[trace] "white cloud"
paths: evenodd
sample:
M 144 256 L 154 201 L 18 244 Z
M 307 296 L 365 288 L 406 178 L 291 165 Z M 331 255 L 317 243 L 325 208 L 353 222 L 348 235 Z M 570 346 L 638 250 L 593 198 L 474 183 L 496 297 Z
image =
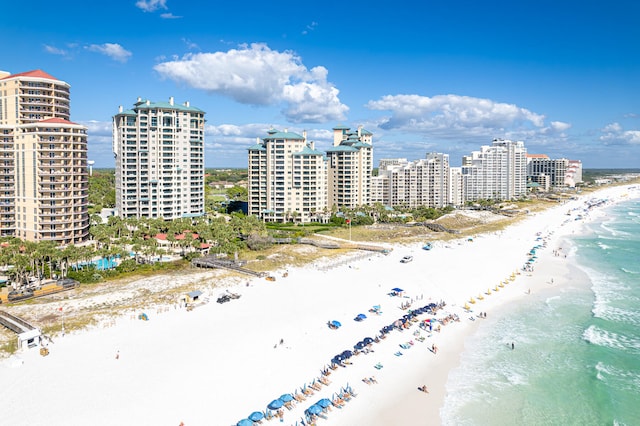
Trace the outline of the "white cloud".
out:
M 552 121 L 551 124 L 551 128 L 556 131 L 560 132 L 564 132 L 570 128 L 572 124 L 556 121 Z
M 121 45 L 113 43 L 105 43 L 100 45 L 93 44 L 86 47 L 88 50 L 106 55 L 112 59 L 123 63 L 127 61 L 132 55 L 132 53 L 123 48 Z
M 369 109 L 391 111 L 391 116 L 384 118 L 380 124 L 381 128 L 417 131 L 448 131 L 453 130 L 470 134 L 482 134 L 498 131 L 502 133 L 505 128 L 516 126 L 530 128 L 542 128 L 544 124 L 544 116 L 512 104 L 500 103 L 491 100 L 457 95 L 438 95 L 430 98 L 425 96 L 415 95 L 388 95 L 376 101 L 371 101 L 366 105 Z
M 153 12 L 159 9 L 164 9 L 164 10 L 168 9 L 166 5 L 166 0 L 139 0 L 135 3 L 136 7 L 137 7 L 145 12 Z
M 622 126 L 616 122 L 608 125 L 601 129 L 602 135 L 598 138 L 607 145 L 640 145 L 640 130 L 623 130 Z
M 89 155 L 87 159 L 96 161 L 96 167 L 114 167 L 114 159 L 112 149 L 112 121 L 103 121 L 91 120 L 89 121 L 81 121 L 77 123 L 87 127 L 87 137 Z
M 487 99 L 455 95 L 438 95 L 431 97 L 416 95 L 387 95 L 378 100 L 370 101 L 364 106 L 372 110 L 390 111 L 389 115 L 379 118 L 375 126 L 383 133 L 389 131 L 422 136 L 424 144 L 433 139 L 479 144 L 497 138 L 503 138 L 524 141 L 528 144 L 539 145 L 549 145 L 567 141 L 568 136 L 565 132 L 570 128 L 571 124 L 555 120 L 545 125 L 545 116 L 513 104 L 502 103 Z M 378 132 L 373 127 L 370 131 Z
M 154 68 L 162 76 L 191 87 L 231 98 L 243 104 L 258 105 L 284 105 L 283 113 L 289 122 L 322 122 L 343 120 L 348 109 L 338 98 L 339 91 L 327 80 L 327 69 L 319 65 L 309 70 L 297 55 L 289 51 L 280 52 L 272 50 L 266 45 L 257 43 L 223 52 L 187 54 L 180 59 L 157 64 Z
M 164 13 L 159 16 L 163 19 L 178 19 L 182 18 L 182 16 L 178 16 L 174 15 L 173 14 L 169 12 L 170 13 Z
M 182 38 L 182 41 L 186 46 L 188 50 L 199 50 L 199 46 L 194 42 L 186 38 Z
M 67 54 L 67 52 L 65 50 L 57 48 L 53 46 L 48 45 L 44 45 L 44 48 L 47 53 L 49 53 L 57 55 L 66 56 Z
M 309 32 L 314 31 L 318 24 L 318 23 L 314 21 L 307 25 L 306 28 L 302 32 L 303 35 L 307 35 Z

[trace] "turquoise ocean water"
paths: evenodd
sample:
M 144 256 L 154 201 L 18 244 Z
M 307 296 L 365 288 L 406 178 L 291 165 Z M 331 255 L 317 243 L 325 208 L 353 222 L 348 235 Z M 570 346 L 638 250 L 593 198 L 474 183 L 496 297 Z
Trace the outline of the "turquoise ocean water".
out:
M 489 318 L 476 335 L 467 342 L 460 366 L 451 373 L 447 387 L 448 394 L 441 414 L 445 425 L 640 425 L 640 199 L 605 207 L 608 215 L 586 225 L 585 233 L 571 238 L 572 250 L 580 269 L 574 270 L 570 284 L 533 294 L 522 303 L 506 308 L 505 314 L 498 319 Z

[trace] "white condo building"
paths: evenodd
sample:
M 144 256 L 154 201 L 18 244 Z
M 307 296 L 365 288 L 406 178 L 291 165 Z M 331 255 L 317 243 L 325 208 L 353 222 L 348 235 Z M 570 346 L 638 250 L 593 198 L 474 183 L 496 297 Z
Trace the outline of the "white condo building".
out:
M 526 195 L 527 171 L 526 149 L 522 141 L 515 141 L 495 139 L 491 146 L 482 146 L 480 151 L 472 152 L 472 155 L 463 157 L 462 171 L 464 182 L 465 201 L 475 201 L 480 199 L 509 200 L 518 198 Z
M 113 118 L 113 150 L 116 162 L 116 204 L 117 214 L 121 217 L 145 217 L 169 220 L 186 217 L 195 217 L 203 215 L 205 211 L 204 180 L 204 136 L 205 112 L 192 106 L 187 102 L 181 105 L 175 104 L 173 98 L 166 102 L 154 102 L 138 98 L 132 109 L 124 110 L 120 105 L 119 112 Z
M 424 159 L 409 161 L 405 159 L 384 159 L 379 161 L 379 172 L 376 178 L 375 195 L 372 191 L 372 199 L 381 200 L 382 204 L 389 206 L 402 206 L 411 208 L 421 206 L 436 208 L 444 207 L 450 204 L 450 176 L 449 155 L 440 153 L 428 153 Z
M 548 181 L 546 190 L 551 189 L 548 187 L 558 188 L 575 187 L 577 183 L 582 182 L 582 165 L 580 161 L 576 160 L 569 160 L 564 158 L 558 159 L 552 159 L 544 154 L 527 154 L 527 176 L 529 181 L 541 184 Z
M 298 222 L 323 221 L 327 208 L 327 166 L 324 154 L 314 149 L 314 143 L 307 141 L 306 132 L 301 135 L 287 130 L 281 131 L 271 129 L 266 137 L 248 149 L 248 213 L 269 222 L 287 222 L 292 220 Z
M 53 241 L 61 245 L 76 244 L 87 240 L 89 233 L 87 155 L 87 128 L 70 121 L 70 85 L 40 70 L 15 74 L 0 71 L 0 236 L 12 236 L 30 241 Z

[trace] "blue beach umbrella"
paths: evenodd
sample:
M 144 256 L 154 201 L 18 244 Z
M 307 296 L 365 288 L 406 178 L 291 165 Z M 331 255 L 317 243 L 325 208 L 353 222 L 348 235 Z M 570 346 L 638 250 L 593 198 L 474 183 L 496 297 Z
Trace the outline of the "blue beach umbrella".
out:
M 325 408 L 326 408 L 333 404 L 332 403 L 331 400 L 327 399 L 328 398 L 324 398 L 320 400 L 314 405 L 319 405 L 320 407 Z
M 284 402 L 288 402 L 293 400 L 294 399 L 292 395 L 288 393 L 286 394 L 281 395 L 279 399 Z
M 321 406 L 315 404 L 311 406 L 306 410 L 307 413 L 316 415 L 321 413 L 323 410 Z
M 241 420 L 235 425 L 238 426 L 253 426 L 253 421 L 247 418 Z
M 280 408 L 284 405 L 283 401 L 279 399 L 277 399 L 272 401 L 268 404 L 268 408 L 274 410 L 276 410 Z
M 399 293 L 404 291 L 404 290 L 397 287 L 395 288 L 393 288 L 392 291 L 397 292 Z
M 341 323 L 339 321 L 333 320 L 331 321 L 331 325 L 332 325 L 336 327 L 341 327 Z
M 262 420 L 264 418 L 264 414 L 263 413 L 259 411 L 255 411 L 249 415 L 248 419 L 255 422 Z

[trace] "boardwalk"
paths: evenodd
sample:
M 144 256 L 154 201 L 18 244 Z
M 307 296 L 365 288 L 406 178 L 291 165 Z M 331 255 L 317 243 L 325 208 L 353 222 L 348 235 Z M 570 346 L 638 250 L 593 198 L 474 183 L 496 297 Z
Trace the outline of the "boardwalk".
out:
M 24 320 L 9 313 L 5 311 L 0 311 L 0 324 L 4 326 L 17 334 L 20 334 L 36 329 L 36 328 Z

